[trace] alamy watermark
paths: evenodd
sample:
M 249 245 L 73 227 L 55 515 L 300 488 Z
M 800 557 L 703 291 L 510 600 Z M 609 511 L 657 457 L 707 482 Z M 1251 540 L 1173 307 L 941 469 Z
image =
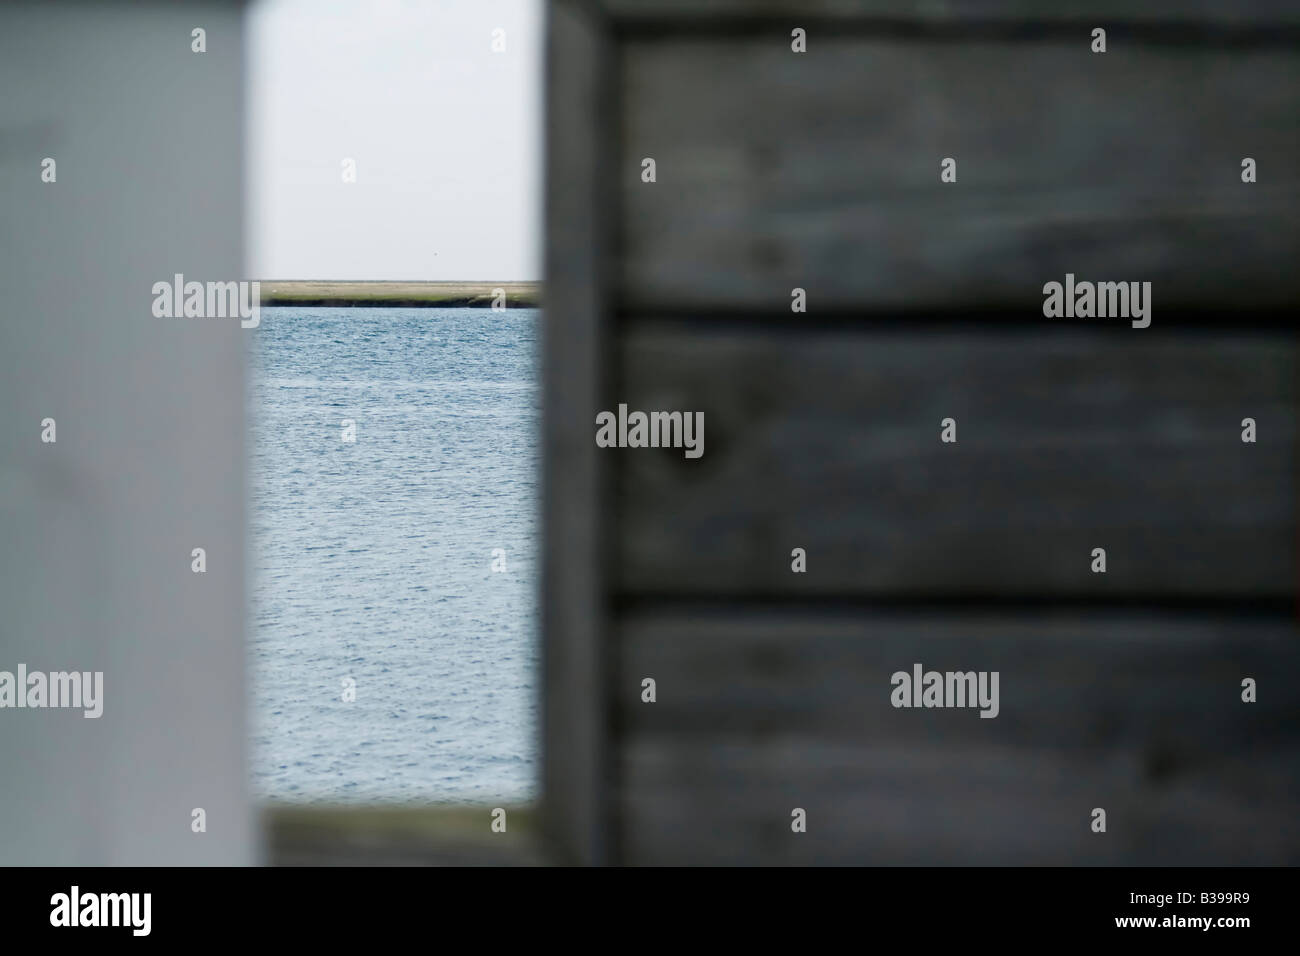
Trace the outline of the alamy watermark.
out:
M 685 448 L 685 458 L 698 459 L 704 454 L 704 412 L 628 412 L 626 404 L 619 404 L 617 416 L 612 411 L 600 411 L 596 417 L 596 445 L 601 448 L 616 447 Z
M 260 323 L 260 281 L 197 282 L 193 281 L 185 282 L 183 274 L 177 273 L 170 283 L 166 281 L 155 282 L 152 287 L 153 300 L 152 313 L 157 318 L 211 318 L 240 317 L 242 328 L 256 328 Z
M 1147 328 L 1151 323 L 1151 282 L 1075 282 L 1074 273 L 1067 273 L 1064 284 L 1051 280 L 1043 286 L 1044 301 L 1043 313 L 1046 317 L 1087 318 L 1131 318 L 1132 328 Z
M 103 672 L 28 672 L 26 664 L 19 663 L 16 673 L 0 670 L 0 708 L 83 708 L 85 718 L 99 718 L 103 712 Z
M 151 931 L 151 893 L 82 893 L 77 885 L 72 885 L 69 893 L 56 893 L 51 898 L 50 925 L 56 927 L 131 927 L 134 936 L 148 936 Z
M 999 713 L 999 672 L 976 671 L 954 672 L 923 671 L 921 663 L 915 663 L 911 673 L 900 671 L 891 674 L 891 703 L 894 708 L 935 707 L 955 708 L 980 707 L 980 718 L 996 718 Z

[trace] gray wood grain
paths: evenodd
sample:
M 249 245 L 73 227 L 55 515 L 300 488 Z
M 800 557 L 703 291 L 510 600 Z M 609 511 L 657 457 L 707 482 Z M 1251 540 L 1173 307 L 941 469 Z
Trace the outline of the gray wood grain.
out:
M 534 811 L 527 807 L 506 807 L 506 831 L 493 832 L 491 807 L 409 806 L 333 806 L 273 804 L 263 808 L 262 827 L 266 843 L 266 861 L 273 866 L 534 866 L 552 863 L 538 832 Z
M 1294 813 L 1300 752 L 1281 752 L 1265 763 L 1225 754 L 1219 766 L 1168 780 L 1154 778 L 1134 753 L 1070 755 L 1057 749 L 866 747 L 792 735 L 775 739 L 639 737 L 628 740 L 622 759 L 620 861 L 631 864 L 1014 865 L 1294 865 L 1300 861 L 1300 833 Z M 1090 832 L 1091 809 L 1107 810 L 1107 833 Z M 807 811 L 807 833 L 794 834 L 789 827 L 796 806 Z
M 1260 759 L 1277 748 L 1300 747 L 1300 638 L 1295 621 L 1216 614 L 1047 609 L 1008 613 L 926 609 L 890 612 L 809 607 L 779 611 L 720 604 L 713 608 L 632 613 L 619 624 L 619 671 L 610 696 L 628 735 L 749 735 L 764 741 L 792 735 L 870 746 L 1016 747 L 1102 754 L 1121 750 L 1141 757 L 1156 776 L 1173 778 L 1199 767 L 1215 767 L 1225 754 Z M 918 662 L 925 671 L 998 671 L 998 716 L 984 719 L 974 709 L 894 708 L 890 699 L 894 672 L 911 673 Z M 1260 698 L 1252 705 L 1240 701 L 1242 678 L 1256 679 Z M 641 680 L 647 676 L 656 680 L 657 702 L 641 701 Z
M 1230 25 L 1242 23 L 1289 24 L 1300 22 L 1300 9 L 1284 0 L 1243 0 L 1229 4 L 1214 0 L 1152 0 L 1138 5 L 1122 0 L 1062 0 L 1049 4 L 1034 0 L 945 0 L 923 3 L 912 0 L 600 0 L 600 5 L 624 23 L 634 25 L 646 21 L 680 20 L 684 28 L 702 21 L 725 21 L 756 17 L 789 17 L 791 28 L 810 19 L 834 18 L 850 22 L 863 19 L 897 19 L 924 23 L 1086 21 L 1105 27 L 1117 22 Z
M 706 424 L 704 457 L 691 461 L 678 449 L 601 449 L 618 471 L 618 585 L 624 593 L 752 595 L 997 595 L 1005 597 L 1292 596 L 1296 578 L 1296 345 L 1288 336 L 1160 335 L 1133 329 L 890 333 L 782 334 L 651 323 L 627 331 L 619 401 L 636 410 L 702 410 Z M 958 442 L 940 442 L 941 419 L 956 419 Z M 1258 442 L 1242 443 L 1240 421 L 1256 418 Z M 1091 573 L 1092 548 L 1107 551 L 1107 573 Z M 791 550 L 807 552 L 807 573 L 791 573 Z
M 1300 786 L 1300 651 L 1294 621 L 1214 615 L 1043 611 L 1018 613 L 829 611 L 815 607 L 779 613 L 721 606 L 632 614 L 619 625 L 620 673 L 611 697 L 624 729 L 620 764 L 620 860 L 640 864 L 1138 865 L 1295 864 L 1300 858 L 1294 796 Z M 894 709 L 889 675 L 916 662 L 932 670 L 999 670 L 999 714 L 991 720 L 961 709 Z M 790 831 L 791 810 L 798 806 L 809 814 L 806 834 Z M 1259 681 L 1257 703 L 1239 700 L 1244 675 Z M 1089 831 L 1093 807 L 1107 810 L 1107 833 Z M 657 702 L 640 702 L 640 680 L 656 679 Z
M 599 636 L 602 630 L 602 474 L 588 425 L 594 418 L 605 344 L 603 339 L 605 218 L 599 190 L 607 161 L 600 131 L 606 118 L 600 92 L 608 87 L 607 39 L 578 4 L 554 4 L 549 19 L 547 97 L 546 289 L 546 307 L 543 314 L 543 578 L 541 590 L 543 635 L 542 792 L 544 827 L 562 862 L 597 864 L 605 861 L 609 819 L 605 781 L 606 727 L 599 706 L 605 675 Z
M 809 310 L 994 306 L 1041 316 L 1042 285 L 1070 273 L 1089 281 L 1152 281 L 1156 323 L 1174 307 L 1281 307 L 1300 299 L 1300 233 L 1293 228 L 1300 202 L 1300 53 L 1274 50 L 1131 45 L 1092 55 L 1087 40 L 962 41 L 824 38 L 806 55 L 791 54 L 787 38 L 737 38 L 625 43 L 621 59 L 621 303 L 631 309 L 741 307 L 789 315 L 791 288 L 805 288 Z M 1242 157 L 1257 160 L 1258 183 L 1240 182 Z M 940 161 L 957 159 L 957 183 L 940 183 Z M 641 182 L 642 158 L 656 159 L 657 182 Z

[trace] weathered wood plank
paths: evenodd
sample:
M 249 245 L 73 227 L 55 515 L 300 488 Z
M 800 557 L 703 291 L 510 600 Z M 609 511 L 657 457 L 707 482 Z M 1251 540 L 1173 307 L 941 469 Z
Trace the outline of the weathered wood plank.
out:
M 1033 614 L 829 613 L 815 609 L 777 614 L 721 608 L 634 614 L 620 624 L 620 673 L 612 693 L 625 733 L 620 767 L 621 861 L 632 863 L 1279 865 L 1300 861 L 1300 828 L 1294 821 L 1300 781 L 1300 655 L 1294 622 L 1260 617 L 1045 612 Z M 999 717 L 981 720 L 975 710 L 893 708 L 890 675 L 917 662 L 932 670 L 999 670 Z M 1240 681 L 1246 675 L 1260 681 L 1258 702 L 1242 703 Z M 789 815 L 796 806 L 808 811 L 808 832 L 792 834 Z M 1089 830 L 1093 807 L 1108 811 L 1105 835 Z M 656 678 L 656 703 L 641 702 L 641 678 Z
M 608 153 L 601 131 L 608 119 L 602 91 L 608 89 L 608 39 L 578 4 L 553 4 L 548 21 L 547 85 L 546 304 L 543 314 L 543 579 L 540 591 L 543 630 L 542 759 L 542 807 L 545 831 L 563 861 L 597 865 L 605 860 L 609 824 L 605 725 L 598 703 L 606 676 L 600 655 L 604 578 L 601 571 L 603 473 L 587 425 L 594 417 L 606 346 L 602 333 L 607 283 L 602 251 L 607 245 L 607 230 L 600 184 L 607 176 Z
M 264 808 L 263 823 L 269 864 L 279 866 L 537 866 L 552 862 L 537 831 L 536 814 L 531 808 L 507 808 L 507 831 L 491 831 L 492 807 L 326 806 L 274 805 Z
M 1043 284 L 1072 272 L 1081 279 L 1151 281 L 1157 318 L 1173 307 L 1282 307 L 1300 299 L 1300 233 L 1293 228 L 1300 206 L 1300 55 L 1290 51 L 1132 45 L 1093 55 L 1087 41 L 965 42 L 820 38 L 808 54 L 793 54 L 784 35 L 627 43 L 622 54 L 621 304 L 632 309 L 742 307 L 788 315 L 792 288 L 807 289 L 809 310 L 994 306 L 1041 316 Z M 957 183 L 940 182 L 940 162 L 947 156 L 957 160 Z M 1241 183 L 1242 157 L 1257 160 L 1258 183 Z M 656 159 L 656 183 L 640 181 L 644 157 Z
M 933 335 L 925 333 L 762 334 L 665 323 L 632 327 L 624 345 L 619 400 L 632 409 L 702 411 L 706 425 L 703 458 L 686 459 L 681 449 L 606 449 L 619 473 L 619 586 L 623 592 L 740 595 L 998 595 L 1006 597 L 1291 596 L 1296 584 L 1296 344 L 1287 336 L 1159 335 L 1154 331 L 1054 329 Z M 1258 424 L 1258 443 L 1242 443 L 1240 422 L 1250 416 Z M 1107 573 L 1091 572 L 1092 548 L 1106 548 Z M 941 443 L 941 419 L 955 419 L 958 442 Z M 807 573 L 791 573 L 791 550 L 806 549 Z
M 1300 833 L 1295 814 L 1300 751 L 1279 751 L 1264 762 L 1225 754 L 1215 769 L 1168 780 L 1157 779 L 1131 755 L 1068 755 L 1054 748 L 1028 751 L 1004 748 L 875 748 L 794 736 L 768 740 L 650 736 L 629 739 L 622 758 L 620 861 L 631 864 L 1064 865 L 1294 865 L 1300 861 Z M 1091 809 L 1107 810 L 1107 833 L 1090 832 Z M 791 832 L 791 811 L 798 806 L 807 812 L 807 833 Z
M 1232 4 L 1207 0 L 1152 0 L 1138 5 L 1122 0 L 1062 0 L 1048 4 L 1037 0 L 946 0 L 924 3 L 913 0 L 600 0 L 600 5 L 627 25 L 675 20 L 687 27 L 703 21 L 728 21 L 757 17 L 789 17 L 791 28 L 812 19 L 837 19 L 849 22 L 866 19 L 904 20 L 925 23 L 1085 21 L 1107 26 L 1117 21 L 1142 23 L 1232 25 L 1237 24 L 1292 24 L 1300 22 L 1300 9 L 1285 0 L 1244 0 Z
M 619 673 L 610 693 L 628 735 L 750 735 L 766 741 L 791 735 L 876 747 L 916 746 L 1054 748 L 1062 752 L 1126 752 L 1161 779 L 1216 765 L 1227 754 L 1261 761 L 1276 747 L 1300 747 L 1300 632 L 1293 620 L 1218 614 L 1082 611 L 971 612 L 793 609 L 776 612 L 721 605 L 713 608 L 637 613 L 624 618 L 619 627 Z M 894 672 L 912 673 L 914 664 L 939 672 L 998 671 L 996 717 L 978 717 L 979 709 L 895 708 L 890 699 Z M 1242 703 L 1240 682 L 1248 676 L 1260 683 L 1257 703 Z M 655 678 L 657 699 L 652 706 L 641 701 L 641 680 Z

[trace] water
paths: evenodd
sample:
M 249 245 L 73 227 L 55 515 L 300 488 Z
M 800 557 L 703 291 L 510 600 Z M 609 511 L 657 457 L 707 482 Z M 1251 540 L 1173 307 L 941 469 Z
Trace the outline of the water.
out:
M 536 380 L 537 310 L 314 308 L 263 308 L 260 328 L 249 333 L 252 591 L 251 663 L 254 791 L 264 799 L 304 802 L 469 802 L 494 806 L 535 797 L 538 651 L 536 596 L 539 395 Z M 355 444 L 342 441 L 344 419 L 355 420 Z M 504 550 L 505 572 L 493 572 L 494 549 Z M 355 680 L 355 702 L 344 702 L 344 679 Z

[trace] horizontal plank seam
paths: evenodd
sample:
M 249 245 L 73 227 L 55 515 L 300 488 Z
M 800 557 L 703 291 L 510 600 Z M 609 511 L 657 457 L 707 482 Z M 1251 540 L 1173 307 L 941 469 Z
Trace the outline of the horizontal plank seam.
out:
M 1292 620 L 1300 628 L 1300 606 L 1295 595 L 1262 594 L 1250 597 L 1201 595 L 1100 595 L 1095 598 L 1030 594 L 887 594 L 879 597 L 837 593 L 808 595 L 738 592 L 711 592 L 703 596 L 671 592 L 621 590 L 613 594 L 612 609 L 618 616 L 685 613 L 736 616 L 774 612 L 830 613 L 868 615 L 879 612 L 926 611 L 957 614 L 969 611 L 1091 613 L 1101 616 L 1114 612 L 1146 611 L 1154 615 L 1184 615 L 1199 619 L 1205 615 L 1233 618 Z
M 982 327 L 1022 331 L 1063 329 L 1100 335 L 1141 332 L 1144 337 L 1158 331 L 1228 333 L 1245 335 L 1263 333 L 1294 342 L 1300 341 L 1295 309 L 1244 309 L 1228 315 L 1220 310 L 1169 309 L 1147 329 L 1133 330 L 1129 321 L 1121 319 L 1048 318 L 1041 315 L 1041 302 L 1014 305 L 1032 313 L 1008 312 L 1009 306 L 952 310 L 936 309 L 907 310 L 900 307 L 824 308 L 804 313 L 791 313 L 788 306 L 770 311 L 739 307 L 714 305 L 619 308 L 613 316 L 618 327 L 674 327 L 699 330 L 733 328 L 803 334 L 810 331 L 837 332 L 854 329 L 866 331 L 916 331 L 968 332 Z
M 793 13 L 749 13 L 702 18 L 648 14 L 638 15 L 614 14 L 611 25 L 616 42 L 677 42 L 702 39 L 727 41 L 764 36 L 788 39 L 790 30 L 797 26 L 821 37 L 905 41 L 947 41 L 951 42 L 1076 40 L 1086 44 L 1094 28 L 1104 27 L 1110 47 L 1129 41 L 1146 45 L 1215 49 L 1285 49 L 1300 46 L 1300 22 L 1290 21 L 1244 23 L 1204 19 L 1160 20 L 1098 16 L 1048 20 L 1024 19 L 1009 20 L 973 18 L 948 20 L 892 17 L 842 17 Z

